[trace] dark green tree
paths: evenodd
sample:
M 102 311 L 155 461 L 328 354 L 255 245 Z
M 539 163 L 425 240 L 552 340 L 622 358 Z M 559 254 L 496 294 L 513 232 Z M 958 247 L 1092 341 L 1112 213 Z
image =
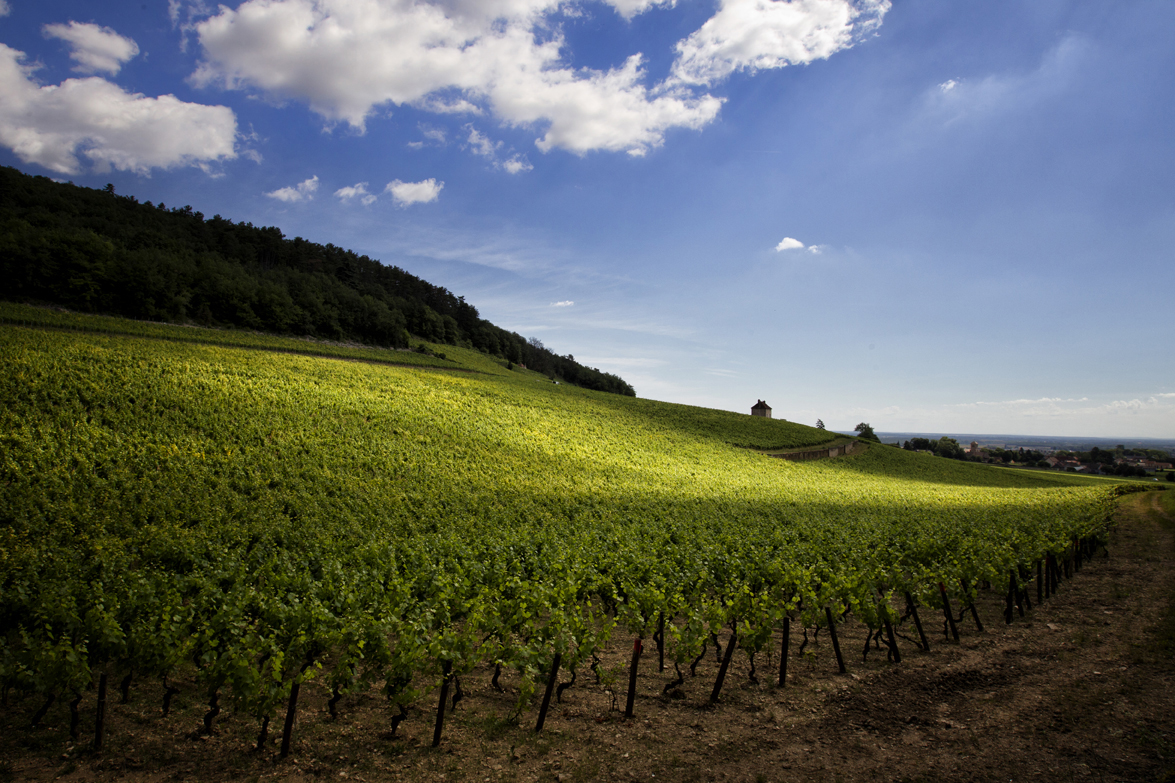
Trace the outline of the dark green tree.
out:
M 874 432 L 873 428 L 867 423 L 861 422 L 853 429 L 858 435 L 859 439 L 869 441 L 880 443 L 878 436 Z

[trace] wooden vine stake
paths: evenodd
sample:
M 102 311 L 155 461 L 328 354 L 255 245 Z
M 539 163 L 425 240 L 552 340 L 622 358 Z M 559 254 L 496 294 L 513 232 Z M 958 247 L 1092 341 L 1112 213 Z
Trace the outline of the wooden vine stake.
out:
M 634 717 L 633 710 L 636 690 L 637 672 L 643 645 L 641 636 L 637 636 L 634 641 L 633 650 L 630 667 L 629 678 L 629 684 L 626 702 L 625 716 L 629 718 Z
M 292 737 L 296 713 L 296 707 L 301 684 L 295 679 L 291 686 L 291 688 L 284 725 L 280 750 L 280 757 L 284 758 L 288 757 L 292 743 Z
M 280 753 L 280 758 L 286 758 L 289 754 L 291 746 L 298 699 L 300 691 L 300 684 L 301 676 L 311 664 L 311 660 L 307 659 L 303 664 L 298 675 L 292 683 L 284 725 Z
M 1043 596 L 1044 584 L 1042 568 L 1042 564 L 1040 560 L 1037 560 L 1036 565 L 1037 575 L 1036 573 L 1037 603 L 1039 604 L 1043 603 L 1044 595 Z
M 778 687 L 784 687 L 786 682 L 787 666 L 790 632 L 790 617 L 784 616 L 781 641 L 778 683 Z
M 964 596 L 967 602 L 966 607 L 970 612 L 976 625 L 977 629 L 980 633 L 984 633 L 985 630 L 975 607 L 974 602 L 969 596 L 969 590 L 967 585 L 960 579 L 960 585 L 963 590 Z
M 658 654 L 658 671 L 662 673 L 665 669 L 664 656 L 664 641 L 665 621 L 664 612 L 659 615 L 657 631 L 655 635 Z
M 1013 617 L 1014 605 L 1018 603 L 1018 596 L 1015 575 L 1013 571 L 1009 570 L 1009 583 L 1004 614 L 1005 618 L 1005 622 L 1008 626 L 1012 623 Z
M 905 595 L 909 611 L 913 619 L 921 641 L 923 651 L 930 652 L 930 646 L 919 617 L 916 604 L 910 592 L 906 592 Z
M 102 752 L 104 743 L 105 722 L 107 695 L 107 689 L 108 681 L 106 672 L 101 672 L 99 680 L 96 714 L 94 744 L 94 752 Z
M 959 642 L 960 638 L 946 590 L 944 584 L 940 582 L 940 594 L 942 599 L 945 618 L 955 642 Z
M 829 632 L 837 661 L 839 673 L 844 674 L 847 672 L 843 659 L 836 630 L 834 619 L 830 608 L 826 606 L 826 616 L 828 624 Z
M 718 701 L 721 689 L 736 645 L 737 637 L 737 628 L 733 629 L 726 648 L 712 692 L 710 700 L 713 704 Z
M 893 659 L 895 663 L 901 663 L 901 655 L 897 645 L 895 635 L 892 624 L 887 618 L 884 622 L 884 626 L 887 633 L 888 643 Z
M 434 731 L 432 747 L 438 747 L 440 743 L 443 728 L 444 716 L 450 682 L 452 678 L 452 666 L 451 661 L 444 661 L 442 670 L 443 674 L 440 695 L 434 727 Z
M 541 706 L 535 730 L 536 733 L 541 732 L 543 727 L 553 692 L 556 684 L 561 663 L 561 653 L 556 652 L 552 661 L 551 670 Z

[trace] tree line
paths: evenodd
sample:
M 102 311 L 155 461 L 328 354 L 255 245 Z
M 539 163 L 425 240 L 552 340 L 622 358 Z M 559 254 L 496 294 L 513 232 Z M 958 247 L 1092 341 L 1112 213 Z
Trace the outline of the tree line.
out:
M 277 226 L 262 227 L 214 216 L 207 218 L 190 206 L 172 207 L 117 194 L 111 184 L 101 191 L 27 175 L 11 167 L 0 167 L 0 272 L 5 282 L 4 299 L 57 304 L 76 310 L 142 319 L 247 329 L 403 349 L 410 347 L 410 337 L 474 349 L 578 386 L 635 397 L 634 389 L 618 376 L 578 364 L 571 355 L 561 357 L 537 341 L 503 329 L 480 317 L 477 309 L 463 298 L 400 269 L 329 243 L 325 245 L 286 236 Z

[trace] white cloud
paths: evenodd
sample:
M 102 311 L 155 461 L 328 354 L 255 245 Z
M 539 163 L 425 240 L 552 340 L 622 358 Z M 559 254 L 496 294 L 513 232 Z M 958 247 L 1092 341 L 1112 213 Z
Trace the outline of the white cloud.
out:
M 698 30 L 677 45 L 678 57 L 673 67 L 674 80 L 690 84 L 711 85 L 737 71 L 781 68 L 790 64 L 802 64 L 829 57 L 836 52 L 849 47 L 879 26 L 890 5 L 889 0 L 791 0 L 722 0 L 718 12 Z
M 153 98 L 131 93 L 99 77 L 66 80 L 58 85 L 41 86 L 32 79 L 33 68 L 21 65 L 25 55 L 0 43 L 0 144 L 13 150 L 20 159 L 66 175 L 79 172 L 78 152 L 91 160 L 98 171 L 117 169 L 146 174 L 153 168 L 170 168 L 181 165 L 197 165 L 207 170 L 209 163 L 236 158 L 236 117 L 229 107 L 185 103 L 170 95 Z
M 359 198 L 360 202 L 364 205 L 369 205 L 377 200 L 377 196 L 370 193 L 367 189 L 368 182 L 361 182 L 351 186 L 347 186 L 339 189 L 333 194 L 345 203 L 355 198 Z
M 496 151 L 501 146 L 501 142 L 495 143 L 475 129 L 472 125 L 468 125 L 469 135 L 467 139 L 467 143 L 474 154 L 492 159 L 496 159 Z
M 812 245 L 807 248 L 808 252 L 815 255 L 819 255 L 823 253 L 824 246 L 820 245 Z
M 621 16 L 628 20 L 657 6 L 665 6 L 672 7 L 676 5 L 676 0 L 606 0 Z
M 786 237 L 779 242 L 775 248 L 776 251 L 782 251 L 794 249 L 801 249 L 805 247 L 803 243 L 791 237 Z
M 569 307 L 575 305 L 574 301 L 568 300 L 556 302 L 550 304 L 550 306 L 555 307 Z
M 483 110 L 475 104 L 463 99 L 457 99 L 448 101 L 437 98 L 430 98 L 416 103 L 416 107 L 433 113 L 446 114 L 464 114 L 483 115 Z
M 247 0 L 234 9 L 222 4 L 215 14 L 189 25 L 199 36 L 204 56 L 191 80 L 198 85 L 251 90 L 276 98 L 302 101 L 329 123 L 344 122 L 361 131 L 377 109 L 408 104 L 433 113 L 491 114 L 503 124 L 535 130 L 539 150 L 564 149 L 579 155 L 599 149 L 642 155 L 663 143 L 665 133 L 672 128 L 700 129 L 716 117 L 723 100 L 701 91 L 739 70 L 751 71 L 822 59 L 855 44 L 878 26 L 890 6 L 889 0 L 722 0 L 714 16 L 679 44 L 671 78 L 659 84 L 650 84 L 639 52 L 608 69 L 575 68 L 555 15 L 574 16 L 580 11 L 564 0 Z M 626 20 L 657 6 L 673 6 L 676 0 L 605 0 Z
M 517 174 L 532 170 L 533 166 L 522 155 L 514 154 L 503 161 L 499 155 L 499 151 L 503 146 L 503 142 L 496 142 L 486 136 L 469 124 L 464 127 L 469 131 L 466 143 L 467 148 L 477 155 L 488 159 L 495 169 L 502 169 L 511 174 Z
M 121 36 L 110 28 L 90 23 L 80 23 L 71 20 L 68 24 L 48 24 L 42 28 L 45 36 L 57 38 L 66 41 L 71 47 L 70 57 L 78 63 L 73 70 L 84 73 L 91 73 L 105 72 L 113 75 L 118 73 L 122 64 L 136 56 L 140 52 L 138 46 L 132 39 Z
M 722 103 L 718 98 L 669 87 L 647 88 L 640 54 L 628 58 L 622 65 L 608 70 L 574 69 L 565 64 L 563 37 L 543 21 L 543 13 L 554 10 L 559 0 L 450 0 L 443 5 L 405 0 L 248 0 L 235 10 L 222 6 L 218 14 L 195 25 L 205 56 L 193 77 L 195 84 L 254 90 L 273 96 L 303 101 L 329 122 L 343 121 L 361 130 L 377 106 L 411 104 L 431 111 L 489 111 L 507 125 L 546 128 L 537 144 L 543 152 L 558 147 L 579 154 L 602 149 L 641 154 L 662 143 L 665 132 L 673 127 L 699 128 L 714 119 Z
M 190 27 L 194 20 L 209 16 L 213 12 L 207 0 L 168 0 L 168 13 L 173 26 Z
M 6 16 L 10 13 L 11 9 L 7 2 L 4 0 L 0 0 L 0 17 Z
M 1037 112 L 1043 102 L 1062 94 L 1079 92 L 1085 83 L 1081 73 L 1090 67 L 1094 46 L 1080 35 L 1072 34 L 1063 37 L 1046 53 L 1035 68 L 1020 72 L 1004 72 L 982 78 L 948 80 L 927 91 L 923 118 L 949 125 L 963 120 L 1005 122 L 1007 113 Z
M 516 155 L 502 163 L 502 167 L 510 174 L 516 174 L 532 170 L 533 166 L 523 157 Z
M 426 139 L 443 146 L 447 143 L 447 139 L 446 132 L 442 129 L 433 128 L 429 126 L 419 125 L 422 134 Z
M 403 182 L 397 179 L 391 182 L 386 186 L 385 191 L 392 194 L 394 202 L 399 206 L 405 207 L 414 203 L 427 203 L 437 200 L 440 192 L 443 188 L 444 183 L 431 178 L 417 183 Z
M 1003 401 L 966 403 L 953 406 L 963 408 L 990 408 L 1020 415 L 1032 415 L 1045 417 L 1078 415 L 1087 416 L 1100 416 L 1108 414 L 1132 414 L 1153 411 L 1172 411 L 1175 406 L 1175 394 L 1162 393 L 1150 395 L 1144 398 L 1113 399 L 1100 402 L 1092 400 L 1088 397 L 1074 398 L 1055 398 L 1021 399 Z
M 284 187 L 264 194 L 267 196 L 288 203 L 300 202 L 306 200 L 311 200 L 318 187 L 318 177 L 315 175 L 293 187 Z

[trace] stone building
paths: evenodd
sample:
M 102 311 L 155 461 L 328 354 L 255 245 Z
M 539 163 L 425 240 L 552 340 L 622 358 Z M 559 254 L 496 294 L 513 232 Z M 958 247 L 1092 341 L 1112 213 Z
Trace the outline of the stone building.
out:
M 761 400 L 758 400 L 751 410 L 751 415 L 772 418 L 771 407 L 767 405 L 765 401 Z

